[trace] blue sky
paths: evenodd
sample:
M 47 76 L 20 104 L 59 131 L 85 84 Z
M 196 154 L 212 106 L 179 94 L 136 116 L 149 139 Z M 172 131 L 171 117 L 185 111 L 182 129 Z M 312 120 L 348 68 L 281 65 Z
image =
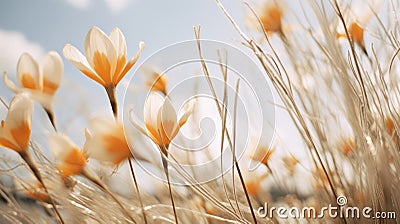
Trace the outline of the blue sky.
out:
M 34 1 L 17 0 L 13 1 L 0 1 L 0 48 L 3 52 L 0 56 L 0 71 L 7 70 L 11 77 L 15 77 L 16 64 L 19 57 L 23 52 L 29 52 L 36 59 L 40 61 L 42 57 L 47 51 L 54 50 L 61 54 L 63 48 L 66 43 L 70 43 L 83 51 L 83 43 L 87 32 L 93 26 L 98 26 L 107 34 L 115 27 L 119 27 L 125 35 L 128 49 L 128 58 L 132 57 L 138 49 L 138 43 L 143 40 L 146 44 L 146 48 L 138 62 L 142 61 L 165 46 L 194 38 L 193 26 L 202 25 L 202 38 L 211 39 L 232 43 L 236 42 L 239 37 L 217 6 L 213 0 L 199 1 L 187 1 L 173 0 L 169 1 L 141 0 L 40 0 Z M 89 90 L 89 94 L 97 95 L 102 94 L 103 90 L 73 67 L 71 63 L 63 58 L 65 69 L 64 78 L 65 82 L 76 83 Z M 241 22 L 243 11 L 242 2 L 238 1 L 226 6 Z M 132 74 L 130 71 L 127 75 L 125 80 L 129 80 Z
M 143 55 L 147 55 L 166 45 L 193 38 L 193 26 L 201 24 L 203 28 L 203 37 L 228 41 L 236 34 L 213 0 L 199 1 L 183 1 L 175 0 L 169 1 L 119 0 L 115 1 L 105 0 L 40 0 L 34 1 L 17 0 L 13 1 L 1 1 L 0 28 L 1 32 L 17 32 L 23 35 L 27 42 L 39 45 L 43 51 L 54 50 L 60 52 L 65 43 L 71 43 L 78 47 L 83 47 L 83 40 L 88 30 L 94 25 L 98 26 L 108 34 L 116 26 L 122 30 L 127 40 L 129 53 L 133 54 L 136 50 L 138 41 L 142 40 L 146 42 L 147 48 Z M 242 8 L 239 1 L 229 7 L 231 12 L 239 16 L 242 14 Z M 66 69 L 68 72 L 70 66 L 66 62 Z M 24 50 L 31 50 L 27 46 Z

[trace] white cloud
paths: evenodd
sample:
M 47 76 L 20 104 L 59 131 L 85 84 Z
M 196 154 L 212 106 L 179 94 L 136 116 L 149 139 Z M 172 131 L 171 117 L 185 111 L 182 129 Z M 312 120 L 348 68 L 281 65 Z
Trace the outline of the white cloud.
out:
M 84 9 L 88 8 L 91 2 L 91 0 L 66 0 L 66 2 L 79 9 Z
M 134 1 L 135 0 L 104 0 L 109 10 L 113 12 L 119 12 L 124 10 L 130 3 Z M 78 9 L 82 10 L 86 9 L 92 4 L 92 0 L 65 0 L 67 3 L 73 6 Z M 97 0 L 96 4 L 98 2 Z
M 44 50 L 42 46 L 36 43 L 31 42 L 25 37 L 23 33 L 12 31 L 0 30 L 0 49 L 2 49 L 0 56 L 0 72 L 6 70 L 10 73 L 15 73 L 17 63 L 19 58 L 22 53 L 27 52 L 31 54 L 35 59 L 41 59 L 44 54 Z
M 105 2 L 111 11 L 115 12 L 119 12 L 125 9 L 127 5 L 131 3 L 131 0 L 105 0 Z

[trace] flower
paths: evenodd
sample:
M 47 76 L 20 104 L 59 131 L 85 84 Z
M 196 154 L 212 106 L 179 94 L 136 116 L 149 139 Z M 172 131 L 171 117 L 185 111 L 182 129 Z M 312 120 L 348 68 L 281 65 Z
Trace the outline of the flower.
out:
M 60 134 L 55 134 L 50 137 L 49 143 L 50 147 L 53 152 L 55 156 L 56 160 L 62 162 L 57 167 L 60 171 L 63 178 L 73 175 L 80 174 L 86 165 L 86 156 L 82 152 L 66 135 Z
M 354 140 L 351 138 L 347 139 L 343 139 L 341 143 L 340 144 L 341 150 L 344 155 L 347 156 L 354 150 L 356 146 Z
M 244 164 L 241 165 L 242 169 L 241 169 L 246 189 L 249 195 L 254 196 L 256 196 L 259 192 L 261 185 L 263 182 L 268 176 L 268 175 L 265 169 L 259 168 L 253 170 L 248 169 Z
M 49 195 L 47 188 L 44 184 L 43 179 L 36 164 L 29 153 L 28 146 L 30 139 L 33 108 L 33 102 L 27 93 L 20 93 L 14 97 L 10 104 L 6 118 L 6 119 L 1 121 L 0 132 L 0 146 L 4 146 L 17 152 L 27 164 L 37 179 L 40 183 L 47 194 L 50 201 L 61 223 L 65 223 L 55 204 L 53 199 Z
M 359 22 L 355 21 L 351 22 L 350 21 L 348 28 L 347 26 L 348 33 L 351 39 L 365 52 L 367 52 L 365 47 L 364 36 L 364 30 L 363 26 L 361 26 Z M 345 38 L 347 34 L 343 33 L 338 33 L 337 36 L 339 38 Z
M 31 130 L 31 124 L 33 109 L 33 103 L 27 94 L 22 93 L 15 96 L 11 102 L 8 112 L 5 119 L 1 121 L 0 132 L 0 146 L 2 146 L 13 150 L 21 154 L 22 153 L 27 151 L 30 138 Z
M 296 166 L 299 162 L 294 156 L 290 155 L 291 156 L 286 156 L 282 158 L 282 160 L 284 164 L 284 165 L 288 171 L 290 176 L 293 176 L 294 175 Z
M 82 151 L 66 136 L 61 134 L 54 134 L 50 139 L 50 146 L 53 151 L 55 155 L 56 159 L 62 162 L 62 164 L 56 167 L 61 171 L 61 177 L 65 179 L 66 178 L 72 175 L 81 175 L 85 177 L 100 187 L 114 199 L 117 203 L 123 210 L 126 215 L 135 223 L 136 223 L 134 219 L 130 216 L 130 213 L 126 210 L 122 204 L 113 194 L 103 182 L 86 168 L 86 157 Z M 110 138 L 109 144 L 117 143 L 113 146 L 119 147 L 118 142 Z
M 87 33 L 84 45 L 85 55 L 83 55 L 77 48 L 67 43 L 63 49 L 64 56 L 77 68 L 88 77 L 103 86 L 107 93 L 115 117 L 117 117 L 117 103 L 115 93 L 115 88 L 120 81 L 133 66 L 138 59 L 145 46 L 143 42 L 139 42 L 139 50 L 134 57 L 127 61 L 127 50 L 125 38 L 121 31 L 117 28 L 114 28 L 108 37 L 102 30 L 95 26 Z
M 261 139 L 255 138 L 257 137 L 253 137 L 249 139 L 248 145 L 245 152 L 247 157 L 248 158 L 253 162 L 265 164 L 263 165 L 268 166 L 268 162 L 270 159 L 275 150 L 275 146 L 268 147 L 261 143 L 260 142 Z
M 142 76 L 146 86 L 152 91 L 158 91 L 164 94 L 165 95 L 167 95 L 167 79 L 165 75 L 159 72 L 158 72 L 151 68 L 146 67 L 142 67 L 141 70 Z
M 282 18 L 282 14 L 283 12 L 281 8 L 277 3 L 273 2 L 268 2 L 263 9 L 263 11 L 261 15 L 260 14 L 260 19 L 262 23 L 265 30 L 270 34 L 276 32 L 282 32 L 282 21 L 281 23 Z
M 394 123 L 393 119 L 392 119 L 389 117 L 385 119 L 385 126 L 387 131 L 390 136 L 392 136 L 396 129 L 395 123 Z
M 40 182 L 36 181 L 38 180 L 31 176 L 25 178 L 21 181 L 17 179 L 14 180 L 14 183 L 15 189 L 18 189 L 18 192 L 27 197 L 32 199 L 49 203 L 50 201 L 49 195 L 46 192 L 43 186 Z
M 192 100 L 186 103 L 183 109 L 183 113 L 178 122 L 176 112 L 172 105 L 170 101 L 167 97 L 165 98 L 154 92 L 151 92 L 147 98 L 145 103 L 144 110 L 144 120 L 148 136 L 159 146 L 162 148 L 164 147 L 168 149 L 170 142 L 175 138 L 178 133 L 180 128 L 184 125 L 193 111 L 194 105 L 194 101 Z
M 373 10 L 377 10 L 381 7 L 383 0 L 371 0 L 368 2 L 360 2 L 359 4 L 355 4 L 350 7 L 350 11 L 347 15 L 346 24 L 348 33 L 350 37 L 363 51 L 368 56 L 365 46 L 364 37 L 364 32 L 365 28 L 369 22 L 376 11 Z M 337 38 L 347 38 L 344 30 L 342 24 L 339 24 L 339 30 L 337 34 Z
M 100 117 L 91 120 L 89 125 L 91 130 L 94 131 L 92 135 L 87 129 L 86 134 L 86 141 L 84 147 L 84 151 L 88 156 L 97 160 L 108 162 L 115 164 L 119 164 L 126 159 L 132 156 L 129 146 L 124 134 L 124 130 L 122 124 L 112 119 L 102 118 L 104 117 Z
M 261 4 L 254 6 L 256 12 L 264 29 L 268 35 L 272 35 L 273 33 L 277 33 L 283 36 L 282 19 L 283 16 L 285 7 L 284 8 L 284 3 L 269 0 Z M 249 15 L 246 19 L 246 23 L 250 26 L 259 30 L 262 31 L 259 25 L 259 21 L 252 15 Z
M 255 161 L 260 162 L 265 165 L 268 165 L 268 161 L 269 161 L 272 155 L 275 150 L 274 148 L 268 148 L 264 146 L 261 146 L 256 149 L 254 153 L 251 157 L 251 159 Z
M 116 28 L 113 29 L 108 37 L 102 30 L 95 26 L 89 30 L 86 36 L 85 43 L 84 42 L 85 56 L 75 47 L 69 44 L 65 45 L 63 49 L 63 54 L 74 66 L 91 79 L 97 82 L 104 87 L 111 86 L 116 86 L 137 61 L 144 47 L 144 43 L 140 41 L 139 50 L 135 56 L 128 61 L 127 60 L 127 50 L 125 38 L 120 29 Z
M 48 114 L 53 125 L 54 125 L 52 105 L 54 96 L 59 87 L 63 74 L 64 69 L 62 60 L 58 53 L 54 51 L 49 51 L 44 58 L 40 67 L 29 53 L 24 53 L 21 55 L 17 64 L 17 81 L 22 88 L 18 88 L 8 77 L 6 73 L 4 75 L 4 81 L 7 87 L 17 94 L 21 92 L 26 92 L 36 101 L 41 104 Z

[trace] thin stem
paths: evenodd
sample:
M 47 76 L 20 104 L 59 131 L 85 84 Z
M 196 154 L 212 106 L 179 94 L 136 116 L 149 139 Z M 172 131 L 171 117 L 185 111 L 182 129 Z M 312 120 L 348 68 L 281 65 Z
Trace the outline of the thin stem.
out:
M 116 89 L 114 85 L 108 85 L 110 86 L 106 86 L 105 89 L 107 93 L 109 100 L 115 119 L 117 119 L 118 115 L 118 105 L 116 97 Z
M 134 183 L 136 188 L 136 192 L 138 196 L 139 202 L 141 207 L 144 220 L 145 224 L 149 223 L 147 221 L 147 220 L 143 203 L 140 192 L 138 184 L 134 170 L 134 168 L 130 157 L 128 160 L 130 169 Z
M 200 59 L 202 66 L 203 72 L 205 75 L 206 79 L 211 91 L 215 101 L 218 112 L 218 114 L 219 112 L 221 119 L 223 114 L 221 106 L 219 104 L 217 96 L 213 85 L 211 80 L 209 71 L 205 61 L 202 55 L 202 52 L 200 43 L 200 27 L 196 28 L 198 29 L 194 28 L 195 36 L 197 41 L 197 45 Z M 249 209 L 251 213 L 254 223 L 258 223 L 252 206 L 244 180 L 236 157 L 233 153 L 233 157 L 235 168 L 237 169 L 240 181 L 243 189 L 246 196 L 247 201 L 249 205 Z M 228 142 L 232 152 L 233 152 L 233 147 L 232 140 L 229 134 L 228 130 L 225 130 Z
M 173 196 L 172 189 L 170 181 L 169 173 L 168 168 L 168 161 L 165 157 L 164 159 L 164 154 L 165 156 L 169 155 L 167 153 L 168 152 L 166 147 L 164 146 L 162 146 L 161 149 L 162 154 L 161 155 L 163 165 L 165 174 L 166 174 L 169 191 L 171 202 L 173 208 L 174 216 L 176 224 L 178 224 L 178 219 L 177 217 L 175 204 Z M 164 153 L 165 151 L 166 153 Z
M 120 207 L 126 215 L 130 218 L 133 223 L 137 223 L 119 200 L 108 188 L 102 181 L 85 168 L 81 171 L 81 175 L 88 179 L 97 185 L 110 195 L 113 199 Z
M 43 108 L 45 111 L 55 131 L 57 132 L 56 124 L 55 123 L 54 112 L 52 110 L 48 109 L 47 109 L 43 107 Z
M 23 151 L 19 153 L 21 157 L 22 157 L 29 167 L 35 176 L 38 180 L 40 182 L 49 198 L 49 200 L 54 209 L 54 210 L 56 214 L 59 219 L 60 223 L 64 224 L 65 222 L 60 213 L 55 203 L 55 202 L 49 192 L 48 189 L 44 183 L 43 179 L 36 165 L 28 151 Z

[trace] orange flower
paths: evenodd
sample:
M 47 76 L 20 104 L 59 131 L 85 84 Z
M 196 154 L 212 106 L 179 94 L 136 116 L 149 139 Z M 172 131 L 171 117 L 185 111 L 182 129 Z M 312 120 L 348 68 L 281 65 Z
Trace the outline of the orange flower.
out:
M 122 124 L 112 119 L 100 118 L 95 118 L 89 123 L 90 128 L 93 132 L 93 134 L 89 133 L 89 131 L 86 132 L 86 141 L 84 147 L 84 151 L 88 156 L 98 160 L 103 161 L 110 162 L 114 164 L 118 164 L 128 158 L 132 156 L 128 143 L 125 137 L 124 130 Z
M 17 66 L 17 80 L 22 89 L 18 88 L 12 81 L 8 79 L 7 74 L 4 74 L 4 81 L 7 87 L 17 94 L 21 92 L 26 92 L 36 101 L 41 104 L 48 114 L 53 126 L 55 126 L 52 105 L 55 93 L 58 89 L 62 79 L 64 67 L 62 60 L 58 53 L 50 50 L 44 58 L 40 68 L 37 62 L 33 59 L 31 55 L 27 53 L 22 54 L 19 59 Z
M 164 94 L 165 95 L 167 95 L 167 79 L 165 75 L 150 68 L 145 67 L 141 69 L 141 73 L 146 86 L 152 91 L 158 91 Z
M 289 175 L 292 176 L 294 175 L 296 165 L 300 162 L 295 158 L 295 157 L 291 155 L 292 156 L 287 156 L 282 158 L 282 160 L 285 166 L 289 172 Z
M 355 147 L 355 143 L 353 139 L 349 139 L 347 140 L 343 140 L 342 144 L 341 145 L 342 153 L 346 156 L 347 156 L 352 152 Z
M 156 144 L 162 148 L 164 147 L 168 149 L 170 142 L 175 138 L 179 131 L 180 127 L 182 127 L 186 122 L 193 110 L 194 105 L 194 101 L 192 100 L 187 103 L 184 108 L 184 112 L 178 122 L 176 112 L 168 98 L 165 98 L 152 91 L 146 100 L 144 108 L 144 120 L 147 132 L 149 136 Z
M 268 162 L 272 155 L 275 150 L 274 148 L 260 147 L 258 147 L 255 151 L 251 157 L 251 159 L 255 161 L 260 162 L 265 165 L 268 165 Z
M 274 33 L 279 33 L 277 34 L 283 35 L 282 19 L 283 17 L 285 7 L 283 3 L 270 0 L 268 0 L 263 3 L 253 6 L 261 22 L 263 28 L 270 36 Z M 250 27 L 255 28 L 261 32 L 262 30 L 259 25 L 258 21 L 254 15 L 248 15 L 245 22 L 247 22 Z
M 62 162 L 57 167 L 60 171 L 63 178 L 73 175 L 80 174 L 86 165 L 86 158 L 82 152 L 66 135 L 60 134 L 55 134 L 50 137 L 50 148 L 53 152 L 55 156 L 56 160 Z
M 33 109 L 33 103 L 27 94 L 22 93 L 15 96 L 11 102 L 7 115 L 5 119 L 1 121 L 0 132 L 0 146 L 2 146 L 14 150 L 19 153 L 27 152 L 30 138 L 31 130 L 31 124 Z
M 125 38 L 121 31 L 117 28 L 114 28 L 108 37 L 102 30 L 95 26 L 90 29 L 91 30 L 87 33 L 84 45 L 85 51 L 85 56 L 75 47 L 69 44 L 65 45 L 63 52 L 64 56 L 77 68 L 83 73 L 91 79 L 97 82 L 104 87 L 112 86 L 116 86 L 137 61 L 144 47 L 144 43 L 140 41 L 139 50 L 135 56 L 128 61 L 127 60 L 127 50 Z
M 242 169 L 241 169 L 247 191 L 249 195 L 256 196 L 259 192 L 262 182 L 267 178 L 268 174 L 262 169 L 251 170 L 244 168 L 246 166 L 242 166 Z
M 50 199 L 43 186 L 37 180 L 30 177 L 26 178 L 25 177 L 23 181 L 15 181 L 14 184 L 16 189 L 24 195 L 32 199 L 45 202 L 50 202 Z
M 387 133 L 388 131 L 389 135 L 393 135 L 394 132 L 396 127 L 395 126 L 394 122 L 393 121 L 390 117 L 387 117 L 385 122 Z
M 282 31 L 282 16 L 283 12 L 281 7 L 277 4 L 274 2 L 269 2 L 263 7 L 261 15 L 259 15 L 264 28 L 269 34 L 276 33 L 281 33 Z
M 76 48 L 69 44 L 65 45 L 63 52 L 64 56 L 77 68 L 88 77 L 103 86 L 107 93 L 115 118 L 118 114 L 118 110 L 115 89 L 117 85 L 137 61 L 144 47 L 144 42 L 139 42 L 139 50 L 134 57 L 127 61 L 127 53 L 125 37 L 118 28 L 114 28 L 109 36 L 95 26 L 87 33 L 84 45 L 85 51 L 85 56 Z
M 379 0 L 372 0 L 368 2 L 363 2 L 359 4 L 355 4 L 351 6 L 350 10 L 346 16 L 347 17 L 346 22 L 347 30 L 350 37 L 363 51 L 368 56 L 365 46 L 364 38 L 364 34 L 365 28 L 371 19 L 374 14 L 374 10 L 378 10 L 381 6 L 383 1 Z M 347 38 L 342 24 L 339 24 L 339 30 L 337 34 L 337 38 Z
M 347 28 L 350 38 L 357 44 L 359 45 L 361 49 L 365 52 L 367 52 L 365 47 L 364 36 L 364 29 L 358 22 L 354 21 L 355 22 L 351 22 L 349 26 Z M 339 38 L 346 38 L 346 34 L 344 33 L 338 33 L 337 36 Z

